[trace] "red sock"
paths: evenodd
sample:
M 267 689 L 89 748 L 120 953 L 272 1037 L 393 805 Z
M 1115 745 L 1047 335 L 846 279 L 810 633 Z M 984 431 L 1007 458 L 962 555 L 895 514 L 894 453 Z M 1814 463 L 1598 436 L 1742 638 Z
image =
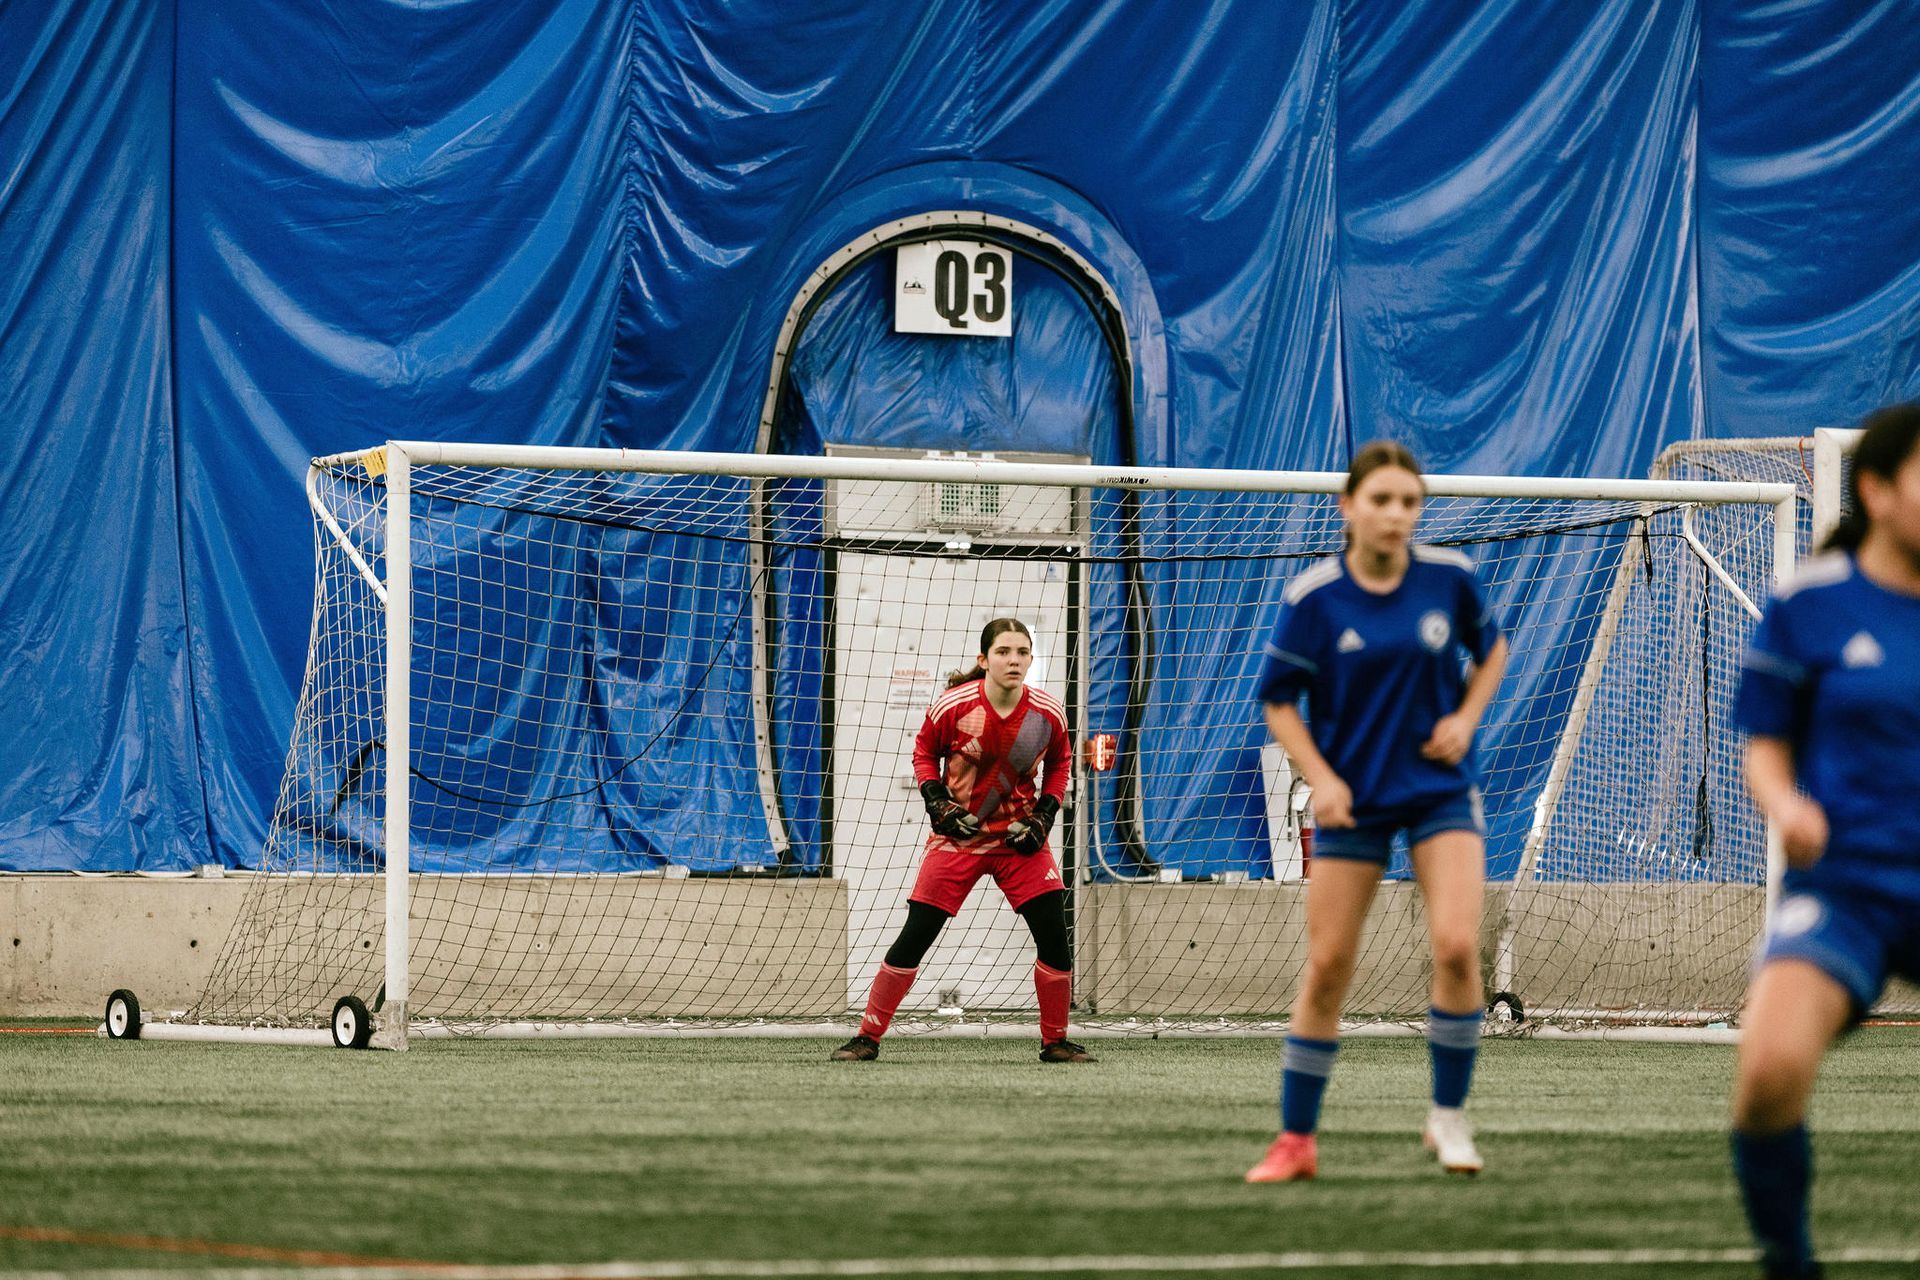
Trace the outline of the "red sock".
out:
M 1072 971 L 1060 971 L 1036 960 L 1034 967 L 1034 983 L 1039 1005 L 1042 1043 L 1051 1043 L 1065 1038 L 1068 1024 Z
M 894 967 L 883 962 L 879 967 L 872 984 L 866 1009 L 858 1033 L 877 1041 L 884 1035 L 899 1005 L 910 989 L 917 975 L 917 968 L 905 969 Z

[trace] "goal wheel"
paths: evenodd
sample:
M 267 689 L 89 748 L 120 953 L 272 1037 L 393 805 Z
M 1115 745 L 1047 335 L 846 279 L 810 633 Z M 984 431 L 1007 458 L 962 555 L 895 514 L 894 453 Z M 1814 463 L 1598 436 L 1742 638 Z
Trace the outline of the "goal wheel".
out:
M 109 996 L 105 1011 L 105 1024 L 108 1036 L 113 1039 L 130 1040 L 139 1039 L 141 1032 L 141 1013 L 138 1000 L 130 990 L 117 989 Z
M 1516 1025 L 1525 1021 L 1524 1005 L 1520 998 L 1510 991 L 1502 991 L 1495 994 L 1488 1002 L 1487 1013 L 1495 1022 Z
M 350 995 L 339 998 L 334 1007 L 331 1020 L 332 1037 L 335 1044 L 342 1048 L 365 1049 L 370 1042 L 373 1030 L 371 1016 L 365 1004 L 357 997 Z

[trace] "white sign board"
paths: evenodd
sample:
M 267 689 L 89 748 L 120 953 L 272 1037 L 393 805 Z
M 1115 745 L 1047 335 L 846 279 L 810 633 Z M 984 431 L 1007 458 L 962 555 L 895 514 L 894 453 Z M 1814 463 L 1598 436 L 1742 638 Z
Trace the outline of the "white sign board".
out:
M 964 240 L 942 240 L 904 246 L 896 251 L 895 332 L 975 336 L 1010 337 L 1012 333 L 1012 251 L 1001 246 Z

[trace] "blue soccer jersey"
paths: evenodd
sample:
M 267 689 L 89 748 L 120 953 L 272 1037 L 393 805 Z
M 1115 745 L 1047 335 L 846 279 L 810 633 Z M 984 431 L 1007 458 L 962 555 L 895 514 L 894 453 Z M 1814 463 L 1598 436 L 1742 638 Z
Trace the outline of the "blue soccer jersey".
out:
M 1456 766 L 1423 758 L 1420 750 L 1439 720 L 1459 708 L 1466 686 L 1462 653 L 1482 662 L 1502 634 L 1467 557 L 1450 549 L 1414 546 L 1405 576 L 1395 590 L 1379 595 L 1354 582 L 1341 555 L 1319 561 L 1289 582 L 1266 655 L 1258 692 L 1265 703 L 1290 704 L 1307 694 L 1306 717 L 1316 746 L 1352 792 L 1355 823 L 1379 822 L 1467 791 L 1479 782 L 1472 751 Z
M 1920 903 L 1920 832 L 1911 816 L 1920 790 L 1920 600 L 1882 588 L 1860 573 L 1852 557 L 1835 552 L 1805 562 L 1790 585 L 1774 598 L 1751 639 L 1735 709 L 1737 724 L 1747 734 L 1784 739 L 1791 748 L 1800 785 L 1826 812 L 1830 831 L 1827 851 L 1811 869 L 1789 872 L 1789 885 L 1833 885 L 1866 889 L 1907 902 Z

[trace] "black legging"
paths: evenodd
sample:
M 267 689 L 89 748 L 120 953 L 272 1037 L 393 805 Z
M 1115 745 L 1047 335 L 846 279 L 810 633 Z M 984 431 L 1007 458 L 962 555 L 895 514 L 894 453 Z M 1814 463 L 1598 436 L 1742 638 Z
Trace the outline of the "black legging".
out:
M 1071 971 L 1072 961 L 1064 910 L 1065 894 L 1061 889 L 1038 895 L 1019 910 L 1033 937 L 1039 961 L 1058 971 Z M 907 920 L 885 957 L 885 963 L 896 968 L 913 969 L 918 967 L 948 919 L 948 914 L 923 902 L 909 901 Z

